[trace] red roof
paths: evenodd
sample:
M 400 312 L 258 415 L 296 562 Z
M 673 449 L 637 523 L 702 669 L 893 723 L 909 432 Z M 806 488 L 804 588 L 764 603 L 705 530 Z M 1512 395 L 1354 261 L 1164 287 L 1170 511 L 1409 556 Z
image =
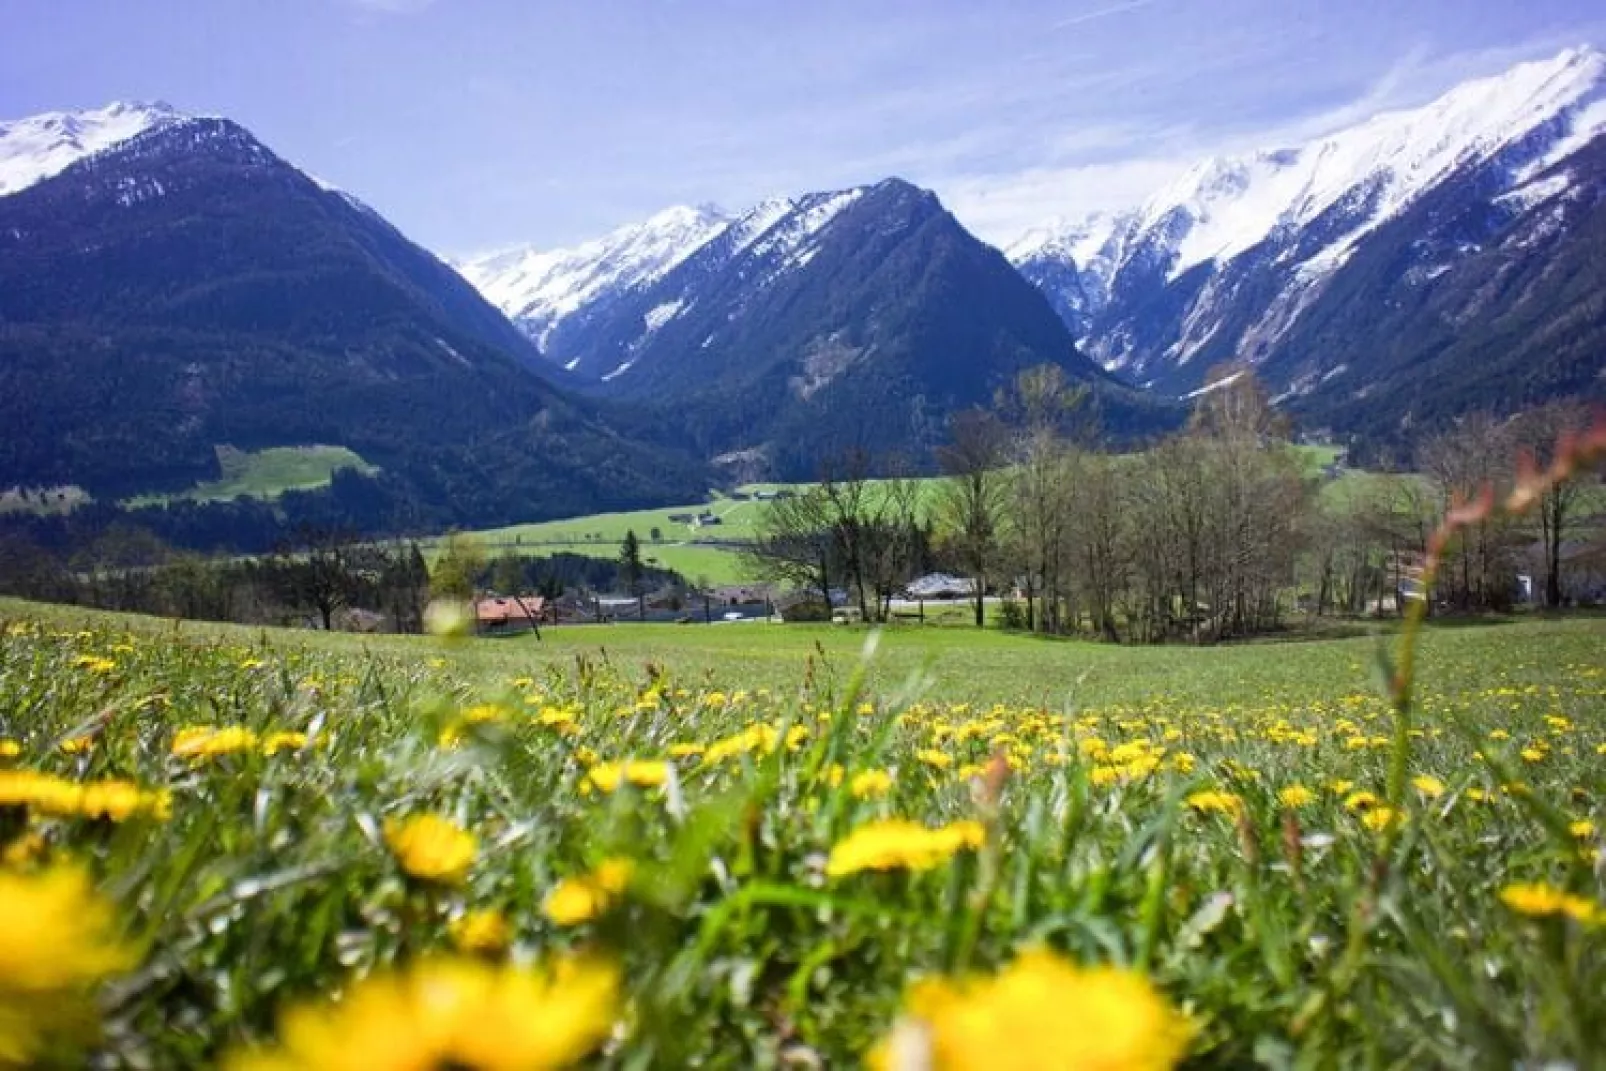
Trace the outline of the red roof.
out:
M 534 620 L 540 616 L 544 607 L 544 598 L 537 596 L 528 597 L 488 597 L 475 600 L 476 619 L 483 624 Z

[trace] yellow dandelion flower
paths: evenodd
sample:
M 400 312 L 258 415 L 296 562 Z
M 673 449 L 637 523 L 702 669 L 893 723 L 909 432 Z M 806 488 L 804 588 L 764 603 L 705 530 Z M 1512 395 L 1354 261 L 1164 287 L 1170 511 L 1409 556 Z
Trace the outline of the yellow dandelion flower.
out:
M 96 674 L 107 674 L 116 668 L 116 663 L 112 659 L 91 655 L 79 655 L 74 660 L 74 665 Z
M 294 731 L 277 731 L 269 734 L 262 742 L 262 751 L 264 755 L 270 757 L 281 751 L 298 751 L 307 746 L 308 738 L 304 732 Z
M 629 859 L 611 859 L 605 861 L 589 874 L 563 880 L 552 890 L 543 906 L 543 913 L 554 923 L 564 926 L 577 925 L 595 918 L 609 910 L 627 888 L 635 867 Z
M 639 787 L 660 787 L 667 781 L 671 764 L 663 760 L 645 760 L 632 759 L 616 762 L 600 762 L 590 768 L 582 781 L 581 790 L 588 793 L 594 789 L 610 794 L 626 782 Z
M 1523 749 L 1520 753 L 1521 758 L 1526 762 L 1531 763 L 1537 763 L 1542 761 L 1546 756 L 1546 751 L 1538 747 L 1529 747 Z
M 1413 777 L 1411 782 L 1414 788 L 1425 797 L 1432 799 L 1437 799 L 1445 793 L 1445 785 L 1439 778 L 1423 774 Z
M 916 759 L 926 765 L 943 770 L 950 768 L 953 764 L 954 760 L 952 756 L 942 751 L 934 749 L 924 749 L 916 752 Z
M 13 739 L 0 739 L 0 759 L 11 759 L 20 756 L 21 752 L 21 746 L 19 742 Z
M 175 736 L 170 752 L 174 757 L 194 759 L 214 758 L 256 749 L 258 742 L 256 732 L 241 726 L 218 727 L 198 725 L 182 727 Z
M 855 774 L 849 783 L 849 792 L 857 799 L 882 798 L 890 793 L 894 783 L 891 774 L 883 770 L 872 770 Z
M 1188 806 L 1203 813 L 1218 813 L 1235 815 L 1242 809 L 1242 799 L 1234 793 L 1208 790 L 1193 793 L 1186 797 L 1185 801 Z
M 1572 836 L 1579 839 L 1587 839 L 1595 835 L 1596 825 L 1594 821 L 1587 819 L 1573 820 L 1569 825 L 1569 830 Z
M 1365 790 L 1360 790 L 1352 793 L 1345 798 L 1343 805 L 1348 811 L 1355 812 L 1377 806 L 1380 802 L 1379 798 L 1373 793 Z
M 1328 788 L 1334 795 L 1343 796 L 1349 793 L 1354 785 L 1354 781 L 1343 779 L 1336 779 L 1329 782 Z
M 1302 808 L 1315 801 L 1316 795 L 1313 791 L 1301 784 L 1292 784 L 1279 791 L 1278 800 L 1284 806 L 1290 808 Z
M 62 741 L 59 745 L 59 750 L 65 754 L 72 755 L 85 754 L 93 748 L 93 741 L 91 737 L 83 736 Z
M 891 1035 L 869 1054 L 868 1065 L 879 1070 L 917 1065 L 935 1071 L 987 1068 L 991 1071 L 1024 1071 L 1045 1068 L 1106 1069 L 1113 1071 L 1168 1071 L 1181 1061 L 1191 1040 L 1192 1028 L 1143 974 L 1113 967 L 1080 968 L 1046 951 L 1025 953 L 996 976 L 984 979 L 932 979 L 915 985 L 906 998 L 903 1016 Z
M 481 909 L 467 912 L 450 923 L 448 930 L 454 945 L 461 952 L 472 954 L 492 956 L 504 954 L 511 944 L 512 935 L 511 926 L 506 918 L 500 911 L 493 909 Z
M 31 875 L 0 872 L 0 916 L 7 920 L 0 944 L 0 1065 L 24 1065 L 51 1037 L 92 1035 L 94 1026 L 94 987 L 106 978 L 132 966 L 136 957 L 115 940 L 112 908 L 93 891 L 87 874 L 75 868 L 60 867 Z
M 1385 805 L 1377 805 L 1367 810 L 1361 817 L 1361 822 L 1365 827 L 1374 832 L 1384 832 L 1394 828 L 1404 821 L 1404 815 L 1402 811 Z
M 529 968 L 497 965 L 475 958 L 426 959 L 408 970 L 373 975 L 349 986 L 338 1002 L 294 1006 L 281 1017 L 278 1049 L 232 1052 L 223 1065 L 229 1071 L 323 1071 L 338 1068 L 361 1068 L 365 1071 L 407 1071 L 447 1067 L 473 1071 L 544 1071 L 573 1065 L 607 1039 L 619 1010 L 621 971 L 615 963 L 603 959 L 565 958 L 546 966 Z
M 1544 883 L 1515 883 L 1502 888 L 1500 899 L 1513 912 L 1533 918 L 1566 917 L 1588 924 L 1606 921 L 1606 912 L 1597 904 L 1588 899 Z
M 670 758 L 694 758 L 701 757 L 706 750 L 706 746 L 702 744 L 693 742 L 685 742 L 671 745 L 668 750 Z
M 958 821 L 935 829 L 902 819 L 885 819 L 860 826 L 831 848 L 826 867 L 827 876 L 840 877 L 866 870 L 927 870 L 945 862 L 960 850 L 980 848 L 986 836 L 981 823 L 971 820 Z
M 475 836 L 449 820 L 433 814 L 423 814 L 401 819 L 387 819 L 384 829 L 385 841 L 405 873 L 416 879 L 450 885 L 461 884 L 476 856 L 478 844 Z

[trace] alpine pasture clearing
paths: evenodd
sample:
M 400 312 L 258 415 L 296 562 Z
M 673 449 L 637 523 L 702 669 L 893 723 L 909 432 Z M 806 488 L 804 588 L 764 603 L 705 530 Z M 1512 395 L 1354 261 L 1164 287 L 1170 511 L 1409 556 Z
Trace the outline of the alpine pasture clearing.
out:
M 0 901 L 18 926 L 0 986 L 0 1051 L 15 1062 L 68 1061 L 87 1047 L 104 1066 L 315 1067 L 380 1065 L 381 1045 L 426 1067 L 681 1066 L 1110 1067 L 1595 1066 L 1606 1047 L 1602 826 L 1606 823 L 1606 620 L 1581 618 L 1428 629 L 1413 720 L 1400 725 L 1372 685 L 1373 638 L 1209 649 L 1123 649 L 945 629 L 886 631 L 861 675 L 862 630 L 754 625 L 549 629 L 543 642 L 376 639 L 171 623 L 0 603 L 5 862 Z

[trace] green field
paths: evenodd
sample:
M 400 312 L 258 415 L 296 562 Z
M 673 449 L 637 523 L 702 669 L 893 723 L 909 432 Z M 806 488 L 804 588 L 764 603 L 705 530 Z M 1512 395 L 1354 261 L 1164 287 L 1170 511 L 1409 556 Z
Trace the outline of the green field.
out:
M 887 630 L 867 658 L 863 629 L 766 625 L 573 627 L 504 641 L 377 638 L 175 623 L 0 601 L 0 905 L 13 920 L 0 977 L 0 1040 L 16 1062 L 155 1067 L 207 1066 L 239 1046 L 288 1044 L 254 1067 L 524 1066 L 681 1067 L 853 1066 L 889 1036 L 938 1052 L 935 1068 L 1011 1066 L 1186 1067 L 1591 1067 L 1606 1047 L 1606 930 L 1600 830 L 1606 823 L 1606 618 L 1532 619 L 1429 628 L 1411 721 L 1398 721 L 1370 683 L 1379 637 L 1216 648 L 1124 648 L 941 628 Z M 305 1006 L 287 1034 L 276 1011 Z M 511 1062 L 521 1046 L 546 1062 Z
M 289 491 L 309 491 L 327 486 L 337 470 L 353 469 L 367 473 L 376 471 L 355 452 L 341 446 L 312 445 L 272 448 L 251 452 L 241 451 L 225 446 L 217 447 L 217 455 L 221 474 L 219 480 L 203 482 L 188 490 L 174 494 L 139 496 L 126 502 L 127 507 L 137 508 L 177 501 L 222 501 L 242 497 L 271 499 Z

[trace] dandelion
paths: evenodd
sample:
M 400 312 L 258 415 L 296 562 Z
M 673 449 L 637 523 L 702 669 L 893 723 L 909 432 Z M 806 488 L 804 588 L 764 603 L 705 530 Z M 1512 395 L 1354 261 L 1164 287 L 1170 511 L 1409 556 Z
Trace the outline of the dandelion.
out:
M 1413 777 L 1411 783 L 1418 792 L 1428 799 L 1438 799 L 1445 793 L 1445 785 L 1440 779 L 1426 774 L 1422 774 Z
M 1375 807 L 1381 802 L 1374 793 L 1364 790 L 1351 793 L 1345 799 L 1343 804 L 1346 809 L 1352 812 L 1357 812 Z
M 1236 815 L 1242 807 L 1242 799 L 1234 793 L 1209 790 L 1190 794 L 1185 801 L 1188 806 L 1202 813 L 1218 813 Z
M 262 751 L 264 755 L 270 757 L 282 750 L 291 751 L 298 751 L 307 746 L 308 738 L 304 732 L 294 731 L 278 731 L 268 735 L 262 742 Z
M 629 859 L 611 859 L 605 861 L 589 874 L 563 880 L 552 890 L 543 906 L 543 912 L 553 922 L 562 926 L 577 925 L 595 918 L 609 910 L 627 888 L 634 869 Z
M 511 944 L 511 927 L 505 916 L 495 909 L 482 909 L 467 912 L 451 922 L 448 931 L 454 945 L 459 951 L 470 954 L 496 956 L 505 953 Z
M 1572 836 L 1579 839 L 1587 839 L 1595 835 L 1596 825 L 1592 820 L 1587 819 L 1573 820 L 1569 825 L 1569 830 Z
M 21 752 L 21 746 L 19 742 L 13 739 L 0 739 L 0 759 L 12 759 L 20 756 Z
M 103 675 L 109 673 L 117 667 L 114 660 L 98 656 L 88 655 L 79 655 L 74 660 L 74 665 L 91 673 Z
M 1589 899 L 1543 883 L 1518 883 L 1505 886 L 1500 893 L 1500 899 L 1512 912 L 1534 918 L 1567 917 L 1586 924 L 1606 921 L 1606 911 Z
M 1400 810 L 1384 805 L 1378 805 L 1367 810 L 1361 817 L 1361 822 L 1365 827 L 1374 832 L 1385 832 L 1398 826 L 1404 819 L 1404 814 Z
M 616 762 L 600 762 L 590 768 L 582 782 L 581 789 L 587 793 L 594 790 L 610 793 L 616 791 L 620 785 L 627 782 L 638 787 L 660 787 L 667 781 L 671 764 L 663 760 L 632 760 Z
M 86 736 L 63 740 L 59 745 L 59 749 L 63 754 L 74 755 L 85 754 L 93 748 L 93 738 Z
M 1302 808 L 1314 802 L 1317 795 L 1304 785 L 1294 784 L 1286 787 L 1279 791 L 1278 800 L 1286 808 Z
M 598 1047 L 608 1037 L 619 1009 L 621 972 L 616 963 L 602 959 L 565 958 L 546 966 L 529 968 L 495 965 L 474 957 L 425 960 L 407 971 L 376 974 L 351 985 L 338 1002 L 295 1006 L 281 1017 L 279 1048 L 232 1053 L 223 1065 L 231 1071 L 320 1071 L 332 1068 L 362 1068 L 366 1071 L 398 1071 L 447 1067 L 469 1071 L 542 1071 L 570 1066 Z
M 942 751 L 934 749 L 924 749 L 916 752 L 916 759 L 924 764 L 940 770 L 945 770 L 951 767 L 954 761 L 952 756 Z
M 1526 762 L 1531 764 L 1541 762 L 1546 756 L 1546 751 L 1541 748 L 1531 746 L 1523 749 L 1520 753 L 1521 758 Z
M 385 841 L 405 873 L 416 879 L 446 885 L 461 884 L 477 854 L 477 840 L 474 835 L 448 820 L 432 814 L 410 816 L 404 820 L 390 819 L 385 823 L 384 832 Z
M 1141 973 L 1110 967 L 1081 968 L 1045 951 L 1026 952 L 995 977 L 977 980 L 932 979 L 915 985 L 906 998 L 903 1016 L 890 1036 L 871 1053 L 867 1063 L 876 1069 L 921 1066 L 936 1071 L 982 1068 L 1010 1071 L 1044 1068 L 1104 1069 L 1126 1071 L 1166 1071 L 1181 1062 L 1192 1035 L 1190 1024 Z
M 881 798 L 889 794 L 893 786 L 893 779 L 890 773 L 882 770 L 873 770 L 859 773 L 853 776 L 849 784 L 849 792 L 857 799 Z
M 170 750 L 174 757 L 194 759 L 214 758 L 256 749 L 258 742 L 257 734 L 248 728 L 237 726 L 220 727 L 208 726 L 188 726 L 180 729 L 175 737 Z
M 826 866 L 827 876 L 840 877 L 868 870 L 898 870 L 924 871 L 941 864 L 962 850 L 979 848 L 985 840 L 985 831 L 981 824 L 973 820 L 964 820 L 934 829 L 902 819 L 885 819 L 860 826 L 832 848 Z
M 114 919 L 109 905 L 94 893 L 87 874 L 76 868 L 62 867 L 29 876 L 0 872 L 0 916 L 6 920 L 0 948 L 0 1065 L 24 1065 L 52 1036 L 92 1034 L 94 988 L 106 978 L 134 965 L 134 955 L 114 939 Z

